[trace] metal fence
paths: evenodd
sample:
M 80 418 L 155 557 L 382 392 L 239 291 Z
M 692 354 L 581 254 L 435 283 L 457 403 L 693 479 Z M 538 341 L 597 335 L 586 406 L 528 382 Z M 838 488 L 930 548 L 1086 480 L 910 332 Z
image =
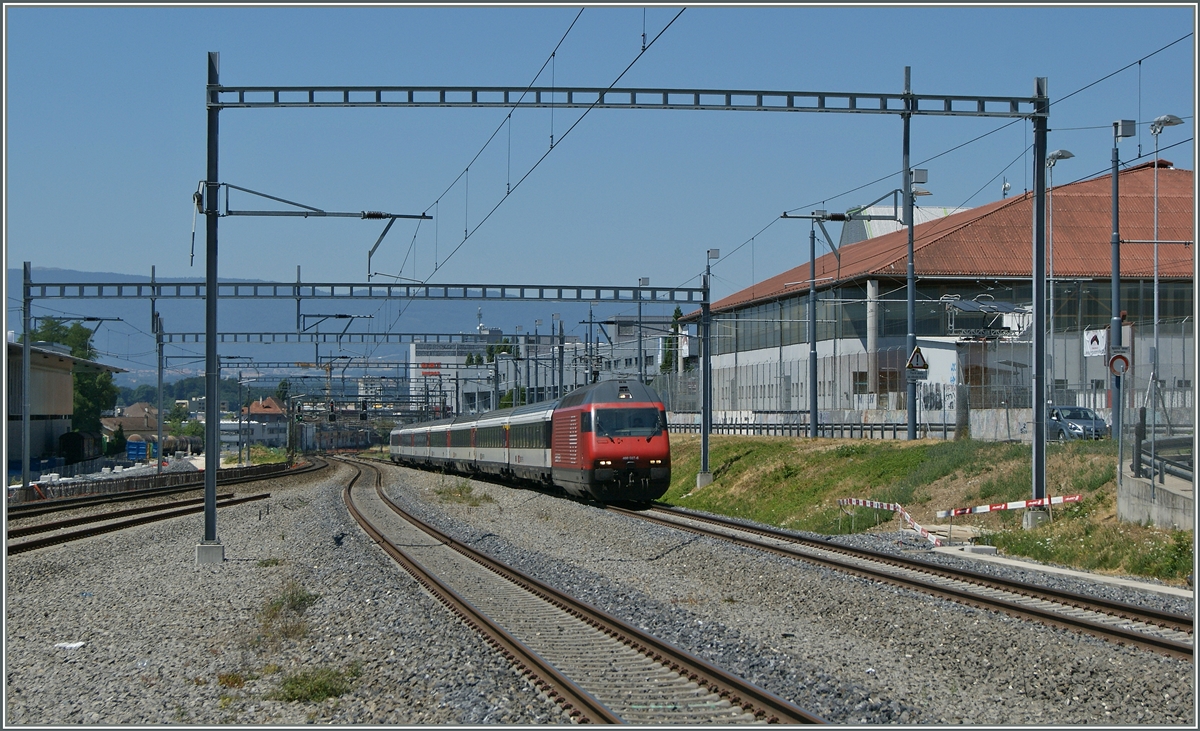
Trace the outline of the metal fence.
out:
M 9 488 L 8 504 L 12 505 L 92 495 L 111 495 L 163 487 L 181 486 L 190 484 L 203 485 L 203 470 L 197 471 L 177 472 L 122 478 L 47 481 L 31 484 L 28 494 L 22 497 L 19 486 Z M 218 470 L 218 481 L 239 479 L 267 475 L 285 471 L 288 465 L 279 463 Z
M 917 383 L 918 410 L 924 411 L 922 421 L 954 421 L 952 414 L 961 398 L 969 409 L 1027 409 L 1032 407 L 1032 344 L 1018 339 L 956 342 L 955 384 L 930 381 Z M 1158 389 L 1150 389 L 1153 336 L 1151 328 L 1127 326 L 1125 342 L 1131 345 L 1133 368 L 1126 380 L 1127 406 L 1146 406 L 1157 411 L 1157 421 L 1191 426 L 1191 412 L 1194 406 L 1195 346 L 1191 323 L 1160 324 Z M 823 412 L 907 410 L 905 367 L 908 355 L 902 347 L 819 357 L 816 389 L 817 409 Z M 738 354 L 752 362 L 712 369 L 712 400 L 714 413 L 761 414 L 810 412 L 810 391 L 807 358 L 771 359 L 767 350 Z M 1097 356 L 1086 356 L 1084 342 L 1093 331 L 1055 332 L 1047 360 L 1047 383 L 1051 398 L 1056 404 L 1084 406 L 1106 413 L 1110 407 L 1111 378 L 1103 348 Z M 660 373 L 651 381 L 670 412 L 696 412 L 700 407 L 698 371 Z
M 818 436 L 825 438 L 891 439 L 905 439 L 907 435 L 907 424 L 895 422 L 889 423 L 873 423 L 843 422 L 843 423 L 818 423 Z M 803 437 L 810 435 L 808 422 L 797 423 L 778 423 L 712 424 L 712 434 Z M 928 438 L 951 440 L 955 438 L 955 424 L 944 422 L 931 424 L 927 423 L 918 425 L 918 438 Z M 699 433 L 701 425 L 688 423 L 668 424 L 668 431 L 675 433 Z

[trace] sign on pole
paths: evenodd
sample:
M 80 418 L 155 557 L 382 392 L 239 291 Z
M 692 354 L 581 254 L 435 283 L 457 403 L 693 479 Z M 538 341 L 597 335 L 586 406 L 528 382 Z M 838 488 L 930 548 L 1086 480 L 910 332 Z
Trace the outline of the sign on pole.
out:
M 1085 357 L 1105 356 L 1107 349 L 1107 330 L 1099 329 L 1101 330 L 1088 330 L 1083 333 L 1083 348 Z
M 919 346 L 915 346 L 906 365 L 906 369 L 913 370 L 923 370 L 927 372 L 929 367 L 927 360 L 924 357 Z
M 1109 368 L 1113 375 L 1120 376 L 1124 375 L 1130 369 L 1130 363 L 1129 359 L 1126 355 L 1118 353 L 1111 357 L 1109 363 Z

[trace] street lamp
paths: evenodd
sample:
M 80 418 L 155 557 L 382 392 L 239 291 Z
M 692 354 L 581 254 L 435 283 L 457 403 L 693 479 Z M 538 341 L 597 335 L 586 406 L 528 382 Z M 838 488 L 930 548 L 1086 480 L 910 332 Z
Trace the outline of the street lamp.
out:
M 1157 406 L 1160 395 L 1158 391 L 1159 367 L 1159 277 L 1158 246 L 1159 242 L 1158 221 L 1159 206 L 1158 201 L 1159 136 L 1165 127 L 1181 125 L 1183 120 L 1174 115 L 1167 114 L 1155 118 L 1149 127 L 1155 143 L 1154 181 L 1153 256 L 1153 332 L 1154 346 L 1152 352 L 1151 399 L 1151 477 L 1152 481 L 1156 478 L 1155 467 L 1157 420 Z
M 905 178 L 911 178 L 911 183 L 905 188 L 894 189 L 866 205 L 851 209 L 844 214 L 829 214 L 824 211 L 814 211 L 812 216 L 794 216 L 800 218 L 810 218 L 820 227 L 834 255 L 840 259 L 840 255 L 824 227 L 823 221 L 878 220 L 894 220 L 906 225 L 908 230 L 907 245 L 907 309 L 908 335 L 906 343 L 910 356 L 916 347 L 915 328 L 915 275 L 913 257 L 914 197 L 930 196 L 931 192 L 915 183 L 927 183 L 928 171 L 924 169 L 908 169 L 907 133 L 905 139 Z M 816 385 L 817 378 L 815 360 L 815 298 L 810 310 L 810 398 L 814 403 L 810 405 L 810 436 L 816 438 Z M 916 439 L 916 380 L 908 380 L 906 393 L 907 409 L 907 439 Z M 891 215 L 868 214 L 863 212 L 889 196 L 893 198 L 893 211 Z M 810 258 L 815 257 L 815 232 L 810 232 Z M 904 193 L 904 210 L 901 214 L 898 195 Z M 873 378 L 877 377 L 877 365 L 870 368 Z M 811 277 L 815 280 L 815 263 L 810 267 Z M 873 347 L 872 338 L 868 335 L 868 348 Z M 815 281 L 809 283 L 815 290 Z
M 695 482 L 698 489 L 710 485 L 713 480 L 709 465 L 709 437 L 712 424 L 711 339 L 710 335 L 711 327 L 710 284 L 711 276 L 711 261 L 720 258 L 720 249 L 708 249 L 705 272 L 702 278 L 703 294 L 701 304 L 701 422 L 701 466 Z
M 1120 312 L 1120 257 L 1119 216 L 1119 139 L 1136 135 L 1136 123 L 1132 120 L 1119 120 L 1113 122 L 1111 217 L 1112 226 L 1111 243 L 1111 267 L 1112 271 L 1111 292 L 1110 349 L 1115 355 L 1122 346 L 1122 330 Z M 1118 485 L 1122 484 L 1122 450 L 1121 427 L 1122 419 L 1121 384 L 1121 376 L 1114 373 L 1112 377 L 1112 423 L 1118 439 L 1118 454 L 1117 475 Z
M 516 325 L 514 329 L 514 343 L 516 347 L 516 352 L 513 357 L 514 377 L 514 391 L 510 406 L 515 407 L 519 405 L 518 400 L 521 390 L 520 385 L 519 362 L 521 359 L 522 349 L 521 344 L 523 340 L 523 325 Z M 528 350 L 527 339 L 525 343 L 526 356 Z M 528 366 L 527 366 L 525 376 L 528 381 Z
M 563 325 L 560 313 L 552 313 L 552 330 L 551 334 L 553 343 L 553 332 L 556 322 L 559 335 L 557 366 L 558 371 L 556 380 L 554 375 L 555 361 L 553 357 L 551 361 L 551 379 L 552 385 L 557 380 L 557 384 L 553 386 L 551 398 L 560 398 L 564 390 L 564 373 L 565 347 L 563 335 Z M 553 355 L 554 349 L 552 344 L 551 351 Z
M 532 402 L 537 404 L 541 399 L 539 393 L 539 370 L 540 340 L 539 329 L 543 322 L 541 319 L 535 319 L 535 328 L 532 367 L 533 397 Z M 527 372 L 531 369 L 527 366 Z
M 818 372 L 817 363 L 816 308 L 817 304 L 815 260 L 816 235 L 815 231 L 818 224 L 835 256 L 840 256 L 823 224 L 826 221 L 849 221 L 849 214 L 830 214 L 824 210 L 814 210 L 812 214 L 795 216 L 784 213 L 781 218 L 798 218 L 810 220 L 809 252 L 810 264 L 808 319 L 807 337 L 809 344 L 808 368 L 809 372 L 809 436 L 814 439 L 818 437 L 818 405 L 817 394 Z M 803 282 L 784 283 L 785 287 Z
M 1054 397 L 1055 372 L 1054 345 L 1053 341 L 1055 308 L 1053 242 L 1053 216 L 1052 195 L 1053 185 L 1052 181 L 1053 169 L 1058 160 L 1067 159 L 1074 157 L 1073 153 L 1062 149 L 1052 151 L 1048 154 L 1046 164 L 1049 180 L 1047 199 L 1048 207 L 1047 243 L 1049 271 L 1049 346 L 1051 355 L 1049 384 L 1052 402 Z M 1035 394 L 1035 400 L 1040 398 Z
M 643 351 L 642 308 L 642 293 L 640 288 L 649 286 L 650 281 L 648 277 L 639 278 L 639 289 L 637 290 L 638 310 L 638 347 L 637 351 L 638 355 L 639 383 L 645 383 L 644 359 Z

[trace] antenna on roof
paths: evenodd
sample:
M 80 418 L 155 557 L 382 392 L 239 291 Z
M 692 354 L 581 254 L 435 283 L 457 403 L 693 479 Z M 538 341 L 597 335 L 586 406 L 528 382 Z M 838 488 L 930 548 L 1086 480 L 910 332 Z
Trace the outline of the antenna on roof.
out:
M 1002 184 L 1002 198 L 1006 198 L 1008 192 L 1011 188 L 1011 184 L 1007 182 L 1005 177 Z

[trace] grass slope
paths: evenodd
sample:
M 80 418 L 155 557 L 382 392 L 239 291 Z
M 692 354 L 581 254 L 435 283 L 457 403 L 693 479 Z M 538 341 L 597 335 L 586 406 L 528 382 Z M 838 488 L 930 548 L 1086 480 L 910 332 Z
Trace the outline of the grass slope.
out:
M 898 515 L 860 507 L 847 512 L 837 505 L 838 498 L 853 497 L 900 504 L 922 525 L 938 523 L 937 510 L 1024 499 L 1031 495 L 1031 459 L 1028 445 L 971 441 L 812 440 L 783 437 L 749 437 L 714 435 L 710 438 L 710 466 L 714 483 L 697 490 L 694 483 L 700 464 L 700 440 L 698 435 L 672 435 L 672 484 L 662 502 L 799 530 L 830 534 L 864 530 L 896 530 L 902 527 Z M 1021 529 L 1019 510 L 958 517 L 956 525 L 970 525 L 984 532 L 985 539 L 1003 552 L 1094 571 L 1142 575 L 1180 583 L 1192 568 L 1193 532 L 1163 530 L 1116 521 L 1115 445 L 1109 441 L 1047 445 L 1047 489 L 1051 495 L 1083 494 L 1083 502 L 1053 512 L 1054 521 L 1029 532 Z

